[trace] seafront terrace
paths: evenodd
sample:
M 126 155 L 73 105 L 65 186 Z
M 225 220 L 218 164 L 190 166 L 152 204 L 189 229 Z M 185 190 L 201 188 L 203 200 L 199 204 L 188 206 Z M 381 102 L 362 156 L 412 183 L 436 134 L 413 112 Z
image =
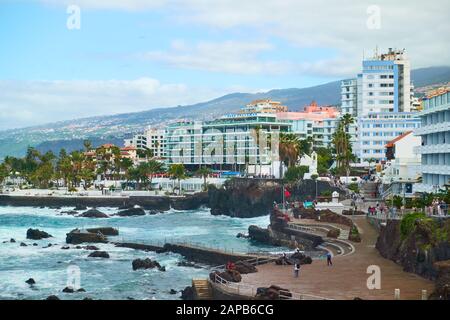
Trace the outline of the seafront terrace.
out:
M 271 285 L 277 285 L 293 292 L 297 292 L 307 295 L 323 297 L 330 299 L 341 299 L 346 300 L 358 297 L 362 299 L 381 299 L 385 300 L 394 299 L 395 289 L 400 289 L 400 299 L 422 299 L 422 290 L 426 290 L 428 294 L 434 290 L 434 283 L 415 274 L 402 271 L 402 267 L 387 259 L 383 258 L 375 247 L 378 235 L 376 228 L 372 227 L 364 215 L 352 218 L 360 231 L 362 242 L 353 244 L 356 251 L 349 255 L 341 255 L 333 257 L 333 266 L 327 266 L 326 260 L 315 260 L 309 265 L 302 265 L 299 278 L 294 278 L 292 266 L 282 266 L 271 264 L 259 265 L 257 273 L 243 275 L 242 284 L 257 287 L 267 287 Z M 369 289 L 367 284 L 372 273 L 367 269 L 372 266 L 379 267 L 381 284 L 380 289 Z

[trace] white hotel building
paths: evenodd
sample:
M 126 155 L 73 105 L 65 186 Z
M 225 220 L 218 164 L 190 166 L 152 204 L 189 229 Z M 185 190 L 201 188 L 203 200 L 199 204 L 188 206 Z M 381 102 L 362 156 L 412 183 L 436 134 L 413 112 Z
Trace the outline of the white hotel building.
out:
M 415 185 L 415 191 L 420 192 L 435 192 L 450 184 L 450 87 L 435 90 L 423 100 L 423 110 L 420 114 L 421 124 L 421 128 L 416 130 L 415 134 L 421 136 L 422 140 L 421 146 L 417 147 L 416 152 L 420 153 L 422 158 L 422 164 L 421 168 L 422 174 L 422 183 Z
M 344 80 L 341 84 L 342 106 L 342 111 L 348 112 L 357 117 L 357 127 L 355 131 L 354 150 L 357 156 L 363 163 L 370 159 L 378 161 L 386 161 L 386 144 L 391 140 L 407 131 L 417 129 L 420 125 L 420 120 L 411 109 L 413 89 L 410 79 L 410 67 L 409 60 L 404 51 L 390 49 L 386 54 L 376 54 L 373 58 L 364 60 L 362 73 L 355 79 Z

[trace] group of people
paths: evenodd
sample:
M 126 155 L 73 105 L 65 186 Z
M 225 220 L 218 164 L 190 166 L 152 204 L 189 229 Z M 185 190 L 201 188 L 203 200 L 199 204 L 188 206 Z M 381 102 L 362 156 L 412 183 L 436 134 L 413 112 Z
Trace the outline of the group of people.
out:
M 448 215 L 448 205 L 442 200 L 440 200 L 436 198 L 436 199 L 433 200 L 431 205 L 426 208 L 426 212 L 428 216 L 434 215 L 443 216 Z

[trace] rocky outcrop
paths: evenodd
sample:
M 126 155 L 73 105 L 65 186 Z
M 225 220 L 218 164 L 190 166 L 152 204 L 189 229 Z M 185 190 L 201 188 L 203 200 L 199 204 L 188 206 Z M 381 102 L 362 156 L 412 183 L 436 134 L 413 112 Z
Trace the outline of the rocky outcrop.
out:
M 79 216 L 79 217 L 94 218 L 108 218 L 110 217 L 106 214 L 96 209 L 91 209 L 87 211 L 86 211 L 80 215 Z
M 217 271 L 210 273 L 210 277 L 211 281 L 216 282 L 216 275 L 227 281 L 232 282 L 241 282 L 242 278 L 241 274 L 236 270 L 227 270 L 223 272 L 222 272 Z
M 51 235 L 46 232 L 36 229 L 33 229 L 31 228 L 27 230 L 26 238 L 29 239 L 35 240 L 39 240 L 52 237 L 52 235 Z
M 184 300 L 195 300 L 195 289 L 191 286 L 187 286 L 186 288 L 182 290 L 181 295 L 181 299 Z
M 203 206 L 207 206 L 209 203 L 209 197 L 207 192 L 199 192 L 201 193 L 197 193 L 194 195 L 188 195 L 182 198 L 171 198 L 170 205 L 173 209 L 178 210 L 192 210 L 197 209 Z
M 49 296 L 44 300 L 60 300 L 57 296 L 53 295 L 51 295 Z
M 257 289 L 256 298 L 262 300 L 277 300 L 285 298 L 292 297 L 292 295 L 289 290 L 278 286 L 273 285 L 269 287 L 261 287 Z
M 73 210 L 76 211 L 82 211 L 87 210 L 87 207 L 86 206 L 81 204 L 77 204 Z
M 322 222 L 339 224 L 351 227 L 354 225 L 352 220 L 345 216 L 336 213 L 328 209 L 324 210 L 320 210 L 300 208 L 295 208 L 293 212 L 294 216 L 297 218 L 299 217 L 307 219 L 311 219 Z
M 435 300 L 450 300 L 450 260 L 444 260 L 446 261 L 441 261 L 434 263 L 434 267 L 438 272 L 436 280 L 436 286 L 435 291 L 431 294 L 429 298 Z
M 66 234 L 66 243 L 69 244 L 93 243 L 105 243 L 108 241 L 107 240 L 106 236 L 101 233 L 94 233 L 88 232 L 85 230 L 75 229 L 70 232 Z
M 272 238 L 271 238 L 269 230 L 266 228 L 261 228 L 255 225 L 251 225 L 250 227 L 249 225 L 248 232 L 249 238 L 258 242 L 266 244 L 272 244 Z
M 111 227 L 100 227 L 98 228 L 87 228 L 86 231 L 92 233 L 100 233 L 106 236 L 115 236 L 119 235 L 119 230 Z
M 110 258 L 109 254 L 107 252 L 103 251 L 95 251 L 91 253 L 87 256 L 89 257 L 98 258 L 106 258 L 106 259 Z
M 160 271 L 165 271 L 165 267 L 161 266 L 157 261 L 153 261 L 149 258 L 145 258 L 147 259 L 137 259 L 133 260 L 132 265 L 133 270 L 144 269 L 151 269 L 156 268 Z
M 439 271 L 434 263 L 450 259 L 450 240 L 444 236 L 450 231 L 450 219 L 446 220 L 438 220 L 427 218 L 413 221 L 412 229 L 405 234 L 401 232 L 401 220 L 388 220 L 387 224 L 381 226 L 380 233 L 376 243 L 376 247 L 382 256 L 395 262 L 403 266 L 404 270 L 409 272 L 413 272 L 429 279 L 437 279 Z
M 25 282 L 30 285 L 34 285 L 36 283 L 34 279 L 32 278 L 30 278 L 26 281 Z
M 234 269 L 240 273 L 241 274 L 255 273 L 257 272 L 257 268 L 251 264 L 245 261 L 237 261 L 234 266 Z
M 116 214 L 119 216 L 125 217 L 132 216 L 142 216 L 146 214 L 145 210 L 139 207 L 133 207 L 121 211 Z
M 277 181 L 269 181 L 254 179 L 234 179 L 226 182 L 223 188 L 218 188 L 211 186 L 208 191 L 209 197 L 209 205 L 212 215 L 225 215 L 235 217 L 246 218 L 269 215 L 274 201 L 281 202 L 281 188 Z

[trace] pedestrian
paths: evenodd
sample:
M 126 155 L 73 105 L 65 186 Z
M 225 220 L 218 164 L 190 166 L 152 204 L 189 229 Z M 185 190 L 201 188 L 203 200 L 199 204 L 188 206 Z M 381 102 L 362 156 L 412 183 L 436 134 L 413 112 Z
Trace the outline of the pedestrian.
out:
M 332 256 L 330 252 L 328 252 L 327 255 L 327 266 L 332 266 Z
M 294 266 L 294 274 L 295 278 L 298 278 L 299 277 L 300 265 L 301 264 L 295 263 Z

